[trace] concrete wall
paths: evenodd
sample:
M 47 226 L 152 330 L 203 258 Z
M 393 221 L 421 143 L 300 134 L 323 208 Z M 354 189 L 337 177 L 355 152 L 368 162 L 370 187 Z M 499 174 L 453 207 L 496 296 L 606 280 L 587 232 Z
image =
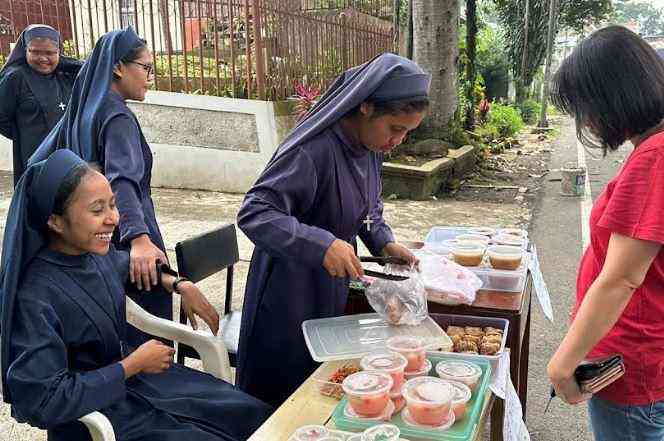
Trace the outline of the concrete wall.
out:
M 152 186 L 162 187 L 234 192 L 247 192 L 294 123 L 289 104 L 192 95 L 166 92 L 150 91 L 145 102 L 128 104 L 136 113 L 154 156 Z M 0 136 L 0 170 L 12 170 L 11 142 Z

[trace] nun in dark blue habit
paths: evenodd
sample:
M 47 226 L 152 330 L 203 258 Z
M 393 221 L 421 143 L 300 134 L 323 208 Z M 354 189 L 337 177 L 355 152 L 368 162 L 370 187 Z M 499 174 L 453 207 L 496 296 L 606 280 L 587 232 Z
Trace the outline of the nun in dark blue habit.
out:
M 362 270 L 353 246 L 358 235 L 372 254 L 398 256 L 415 263 L 416 259 L 405 247 L 396 243 L 392 233 L 382 216 L 381 171 L 383 155 L 401 143 L 407 133 L 420 124 L 428 107 L 429 76 L 410 60 L 391 54 L 384 54 L 361 66 L 347 71 L 338 78 L 306 117 L 287 137 L 247 195 L 238 216 L 238 225 L 255 245 L 246 286 L 238 353 L 239 358 L 237 384 L 247 392 L 273 405 L 281 404 L 316 368 L 306 348 L 301 327 L 304 320 L 342 315 L 347 301 L 348 281 L 361 275 Z M 274 365 L 287 375 L 274 378 Z
M 71 100 L 63 119 L 44 141 L 30 162 L 43 161 L 54 149 L 69 148 L 86 161 L 99 163 L 115 194 L 120 215 L 120 223 L 113 242 L 120 248 L 129 250 L 131 258 L 130 278 L 145 290 L 135 300 L 150 313 L 162 318 L 172 319 L 172 300 L 159 286 L 154 268 L 157 260 L 167 262 L 165 247 L 157 221 L 151 193 L 152 152 L 144 137 L 138 120 L 126 104 L 127 99 L 142 101 L 152 83 L 154 69 L 152 56 L 144 41 L 130 28 L 110 32 L 101 37 L 81 70 L 73 89 Z M 129 339 L 130 344 L 137 345 L 147 340 L 149 336 L 131 327 Z
M 110 420 L 118 441 L 246 440 L 270 414 L 270 407 L 231 385 L 212 376 L 171 362 L 174 349 L 152 339 L 129 353 L 126 344 L 125 290 L 132 287 L 127 282 L 129 259 L 126 252 L 116 250 L 111 243 L 111 235 L 119 218 L 113 193 L 107 179 L 69 151 L 60 149 L 44 161 L 31 166 L 20 181 L 13 196 L 3 241 L 1 271 L 1 358 L 3 399 L 12 405 L 13 418 L 47 430 L 50 441 L 90 440 L 86 429 L 77 419 L 93 411 L 100 411 Z M 200 297 L 200 291 L 190 282 L 184 282 L 176 288 L 182 296 Z M 169 287 L 175 275 L 162 273 L 160 281 Z
M 20 35 L 6 62 L 0 71 L 0 133 L 13 141 L 13 169 L 15 186 L 26 167 L 28 160 L 43 140 L 64 114 L 75 78 L 83 62 L 62 55 L 63 47 L 59 32 L 47 25 L 35 24 L 27 27 Z

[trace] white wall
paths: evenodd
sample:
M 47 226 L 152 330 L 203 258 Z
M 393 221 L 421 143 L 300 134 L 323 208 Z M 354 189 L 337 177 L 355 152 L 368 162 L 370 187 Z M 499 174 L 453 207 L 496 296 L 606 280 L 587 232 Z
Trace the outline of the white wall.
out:
M 195 189 L 241 193 L 247 191 L 253 184 L 278 146 L 278 135 L 273 103 L 269 102 L 191 95 L 167 92 L 149 91 L 144 105 L 168 106 L 189 109 L 200 109 L 219 112 L 219 123 L 224 124 L 224 112 L 249 114 L 255 116 L 258 145 L 258 152 L 249 152 L 167 144 L 149 143 L 154 155 L 152 178 L 152 185 L 156 187 Z M 11 142 L 0 136 L 0 170 L 12 170 Z M 248 136 L 238 132 L 239 137 Z

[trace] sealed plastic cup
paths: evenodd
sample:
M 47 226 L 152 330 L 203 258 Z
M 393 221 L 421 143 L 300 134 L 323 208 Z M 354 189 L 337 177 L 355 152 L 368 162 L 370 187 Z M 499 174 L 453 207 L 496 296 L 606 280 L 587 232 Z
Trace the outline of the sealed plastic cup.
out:
M 393 385 L 393 381 L 390 375 L 380 372 L 363 371 L 351 375 L 345 378 L 342 384 L 343 390 L 353 411 L 360 417 L 375 417 L 381 414 L 385 410 L 387 405 L 390 400 L 390 391 Z
M 525 248 L 526 244 L 526 239 L 521 237 L 507 234 L 500 234 L 493 237 L 492 240 L 496 245 L 517 246 L 518 247 Z
M 452 405 L 452 401 L 454 394 L 454 387 L 447 381 L 439 378 L 426 376 L 412 379 L 406 382 L 403 389 L 407 412 L 414 422 L 418 424 L 430 426 L 440 426 L 446 423 L 450 418 Z
M 404 356 L 397 352 L 384 350 L 386 351 L 378 351 L 367 355 L 360 360 L 360 365 L 363 370 L 383 372 L 389 374 L 393 379 L 392 393 L 401 393 L 401 389 L 405 381 L 404 372 L 408 362 Z
M 494 235 L 497 231 L 493 228 L 487 227 L 473 227 L 468 229 L 468 233 L 471 234 L 476 234 L 486 236 L 490 236 Z
M 463 234 L 455 236 L 456 242 L 474 242 L 481 243 L 486 246 L 488 245 L 490 240 L 488 236 L 477 234 Z
M 452 400 L 452 409 L 454 413 L 455 417 L 455 421 L 459 421 L 463 419 L 465 415 L 467 409 L 467 405 L 471 398 L 472 397 L 472 393 L 469 387 L 462 383 L 458 382 L 450 382 L 454 389 L 454 394 Z
M 392 424 L 381 424 L 370 428 L 365 430 L 362 434 L 362 441 L 399 441 L 401 433 L 399 428 Z
M 293 441 L 321 441 L 329 437 L 329 431 L 326 427 L 319 425 L 307 425 L 299 428 L 295 431 L 291 439 Z
M 429 373 L 432 369 L 432 362 L 427 359 L 426 358 L 424 364 L 420 370 L 413 371 L 404 373 L 405 380 L 407 381 L 413 378 L 415 378 L 429 375 Z
M 526 230 L 515 228 L 505 228 L 498 230 L 497 235 L 509 235 L 517 237 L 524 239 L 528 238 L 528 233 Z
M 494 245 L 489 247 L 486 251 L 491 265 L 494 269 L 509 270 L 517 270 L 521 264 L 524 255 L 524 251 L 521 247 L 500 245 Z
M 406 357 L 407 363 L 405 370 L 406 372 L 419 371 L 424 366 L 426 358 L 426 345 L 424 339 L 419 337 L 407 336 L 394 336 L 386 340 L 386 345 L 389 350 L 396 352 Z
M 482 374 L 481 368 L 477 365 L 473 363 L 465 361 L 460 361 L 442 360 L 436 366 L 436 373 L 442 380 L 461 382 L 470 388 L 471 392 L 474 391 Z
M 451 254 L 454 261 L 458 264 L 464 266 L 475 267 L 481 265 L 486 249 L 486 245 L 479 242 L 475 242 L 459 241 L 451 250 Z

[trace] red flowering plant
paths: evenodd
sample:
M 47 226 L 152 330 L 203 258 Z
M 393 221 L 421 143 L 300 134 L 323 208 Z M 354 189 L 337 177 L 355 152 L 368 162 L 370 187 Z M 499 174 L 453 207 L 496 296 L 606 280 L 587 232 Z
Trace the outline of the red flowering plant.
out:
M 295 95 L 293 97 L 296 101 L 295 107 L 294 109 L 297 120 L 298 121 L 302 120 L 307 113 L 317 101 L 321 94 L 321 89 L 316 87 L 305 85 L 301 83 L 295 83 L 294 87 L 295 91 Z

